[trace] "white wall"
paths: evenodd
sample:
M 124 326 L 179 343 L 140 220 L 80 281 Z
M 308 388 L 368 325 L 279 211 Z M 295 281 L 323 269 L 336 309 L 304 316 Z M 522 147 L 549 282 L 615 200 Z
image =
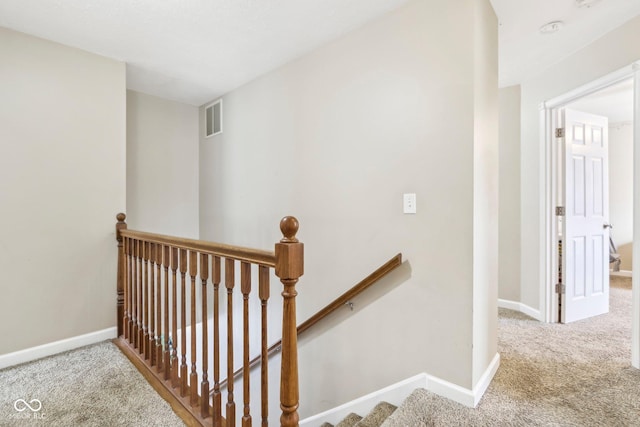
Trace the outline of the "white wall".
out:
M 199 238 L 199 163 L 198 108 L 177 102 L 163 99 L 133 91 L 127 91 L 127 220 L 129 228 L 183 237 Z
M 125 64 L 6 29 L 0 28 L 0 193 L 3 225 L 0 229 L 0 270 L 4 272 L 0 285 L 0 310 L 3 320 L 0 324 L 0 354 L 7 353 L 115 326 L 116 322 L 116 265 L 115 214 L 125 209 Z
M 499 94 L 499 191 L 499 261 L 498 298 L 519 303 L 520 299 L 520 118 L 520 85 L 500 89 Z
M 640 58 L 640 46 L 637 42 L 640 38 L 640 17 L 636 17 L 617 29 L 607 34 L 529 81 L 522 84 L 522 95 L 521 197 L 522 226 L 521 231 L 521 273 L 522 287 L 521 302 L 534 308 L 540 308 L 540 287 L 543 280 L 540 273 L 544 263 L 542 242 L 543 218 L 549 212 L 543 212 L 544 189 L 543 182 L 544 146 L 540 134 L 540 119 L 539 106 L 541 102 L 560 95 L 609 73 L 627 66 Z
M 474 10 L 473 23 L 474 59 L 474 160 L 473 195 L 474 199 L 473 220 L 473 272 L 473 373 L 472 386 L 476 386 L 497 353 L 498 248 L 499 137 L 498 124 L 499 119 L 498 98 L 498 22 L 490 3 L 486 2 L 473 2 Z
M 271 249 L 280 236 L 277 224 L 282 216 L 293 213 L 301 222 L 299 237 L 305 244 L 305 275 L 299 283 L 298 314 L 302 322 L 401 250 L 407 262 L 400 271 L 357 300 L 353 313 L 346 309 L 300 341 L 301 416 L 310 415 L 424 371 L 470 390 L 489 353 L 495 355 L 495 331 L 480 330 L 491 326 L 497 295 L 494 265 L 474 274 L 474 236 L 481 240 L 476 250 L 491 244 L 497 211 L 497 180 L 482 161 L 485 155 L 497 167 L 496 86 L 489 88 L 495 81 L 495 19 L 486 0 L 417 0 L 329 44 L 224 96 L 224 133 L 208 139 L 202 137 L 204 111 L 201 107 L 200 172 L 200 230 L 202 238 Z M 402 193 L 417 193 L 417 215 L 402 214 Z M 474 200 L 482 202 L 482 219 L 474 220 Z M 472 351 L 474 332 L 481 350 L 477 354 Z M 475 165 L 481 166 L 476 173 L 483 181 L 474 187 Z M 482 323 L 474 330 L 474 307 Z M 474 277 L 483 282 L 474 295 Z M 485 262 L 494 262 L 491 250 Z M 476 45 L 474 36 L 483 37 Z
M 621 270 L 632 271 L 633 217 L 633 128 L 632 123 L 610 124 L 609 131 L 609 171 L 610 221 L 614 228 L 610 231 L 618 252 L 621 256 Z

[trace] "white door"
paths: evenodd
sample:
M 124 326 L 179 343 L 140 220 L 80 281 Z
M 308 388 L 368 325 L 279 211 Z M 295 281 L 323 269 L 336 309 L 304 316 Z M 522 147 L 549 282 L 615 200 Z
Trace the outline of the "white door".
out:
M 567 323 L 609 312 L 609 237 L 608 150 L 608 118 L 567 109 L 562 112 L 565 132 L 564 143 L 564 196 L 565 216 L 563 222 L 563 244 L 562 281 L 565 286 L 564 293 L 561 297 L 561 322 Z

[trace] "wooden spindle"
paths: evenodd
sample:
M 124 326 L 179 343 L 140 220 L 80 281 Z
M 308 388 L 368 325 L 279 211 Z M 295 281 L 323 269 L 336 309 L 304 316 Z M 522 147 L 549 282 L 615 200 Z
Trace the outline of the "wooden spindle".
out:
M 155 256 L 154 261 L 156 268 L 156 285 L 157 289 L 156 294 L 157 294 L 156 301 L 156 329 L 155 352 L 155 359 L 159 370 L 162 370 L 164 366 L 162 358 L 162 280 L 161 282 L 162 274 L 162 255 L 163 247 L 161 244 L 157 244 L 155 250 Z
M 136 314 L 137 333 L 135 338 L 136 340 L 136 347 L 140 353 L 143 351 L 143 343 L 142 338 L 143 334 L 142 303 L 142 288 L 143 284 L 142 279 L 142 246 L 143 242 L 137 239 L 136 244 L 137 256 L 136 265 L 137 274 L 136 289 L 136 308 L 137 316 Z
M 170 298 L 169 289 L 169 268 L 171 261 L 170 255 L 171 251 L 170 246 L 163 246 L 162 262 L 164 271 L 164 306 L 163 337 L 164 373 L 164 379 L 165 381 L 170 379 L 171 369 L 171 355 L 169 346 L 170 328 L 170 317 L 169 302 Z
M 148 242 L 143 242 L 143 253 L 142 251 L 144 265 L 143 270 L 143 314 L 142 318 L 143 322 L 143 336 L 142 340 L 144 349 L 143 352 L 145 359 L 149 359 L 149 294 L 149 273 L 148 269 L 149 251 L 150 246 Z
M 259 266 L 259 297 L 261 301 L 261 409 L 262 427 L 268 427 L 268 339 L 268 310 L 268 302 L 270 295 L 270 281 L 269 268 L 264 266 Z
M 207 287 L 206 289 L 208 278 L 208 254 L 200 253 L 200 276 L 202 284 L 201 297 L 202 343 L 202 380 L 200 390 L 201 394 L 200 409 L 201 409 L 200 414 L 202 418 L 206 418 L 210 415 L 208 371 L 208 324 L 207 301 Z M 194 383 L 194 388 L 196 388 Z
M 198 379 L 196 362 L 197 358 L 196 327 L 197 320 L 196 315 L 196 305 L 197 301 L 196 294 L 196 276 L 198 272 L 198 267 L 197 263 L 198 255 L 196 251 L 189 251 L 189 273 L 191 281 L 191 296 L 190 300 L 191 322 L 191 372 L 189 378 L 190 404 L 195 407 L 199 402 L 198 395 Z
M 281 426 L 286 427 L 298 427 L 299 419 L 298 409 L 299 401 L 297 338 L 296 303 L 297 292 L 295 287 L 299 277 L 303 275 L 303 244 L 295 237 L 300 225 L 295 217 L 284 217 L 279 225 L 284 237 L 275 246 L 276 265 L 275 272 L 284 286 L 283 297 L 282 348 L 280 396 L 282 413 L 280 418 Z
M 187 395 L 188 387 L 188 369 L 186 361 L 187 338 L 186 331 L 186 286 L 187 260 L 187 249 L 180 249 L 180 264 L 181 286 L 181 292 L 180 296 L 181 304 L 181 320 L 180 324 L 181 330 L 181 338 L 180 343 L 181 353 L 180 376 L 181 381 L 180 384 L 180 395 L 183 397 Z
M 127 295 L 126 293 L 128 323 L 125 326 L 125 337 L 127 342 L 131 342 L 132 340 L 132 313 L 133 302 L 132 298 L 133 270 L 133 265 L 132 261 L 133 257 L 133 241 L 130 237 L 126 239 L 127 243 L 126 247 L 127 253 L 127 278 L 126 283 Z
M 116 224 L 116 236 L 118 249 L 117 268 L 117 309 L 116 313 L 117 321 L 117 336 L 119 337 L 124 335 L 124 324 L 126 320 L 125 315 L 125 268 L 126 260 L 125 255 L 123 237 L 120 230 L 127 229 L 127 225 L 125 221 L 126 217 L 125 213 L 118 213 L 116 217 L 118 222 Z
M 124 330 L 124 337 L 125 341 L 129 341 L 130 337 L 129 333 L 130 331 L 130 322 L 131 316 L 130 312 L 131 308 L 130 299 L 130 287 L 131 267 L 130 238 L 124 238 L 124 244 L 126 264 L 125 269 L 125 281 L 124 285 L 125 291 L 125 304 L 124 309 L 125 313 L 125 317 L 123 326 Z
M 221 425 L 222 419 L 222 397 L 220 387 L 220 344 L 219 299 L 219 286 L 221 282 L 221 259 L 217 256 L 212 256 L 212 279 L 214 287 L 213 304 L 213 320 L 214 362 L 214 388 L 212 404 L 213 404 L 213 421 L 215 426 Z
M 250 413 L 250 362 L 249 327 L 249 295 L 251 291 L 251 264 L 247 262 L 241 262 L 241 290 L 243 297 L 243 366 L 244 373 L 243 378 L 243 401 L 244 405 L 243 410 L 242 427 L 251 427 L 252 421 Z M 232 382 L 232 377 L 230 377 Z
M 178 288 L 176 271 L 178 266 L 178 248 L 171 247 L 171 256 L 172 282 L 172 334 L 171 339 L 172 343 L 171 348 L 171 373 L 172 387 L 176 388 L 179 384 L 178 373 L 179 369 L 178 367 L 179 363 L 178 359 L 177 350 L 177 288 Z
M 150 242 L 149 249 L 150 283 L 149 308 L 149 317 L 150 321 L 148 342 L 149 351 L 148 349 L 150 363 L 151 367 L 156 365 L 155 352 L 155 343 L 156 339 L 155 332 L 155 312 L 154 310 L 156 298 L 155 291 L 155 272 L 156 244 Z
M 233 290 L 235 283 L 235 267 L 234 260 L 229 258 L 225 258 L 225 284 L 227 291 L 227 380 L 227 384 L 228 398 L 226 406 L 226 421 L 228 425 L 235 426 L 235 405 L 233 392 L 234 390 L 234 361 L 233 318 Z

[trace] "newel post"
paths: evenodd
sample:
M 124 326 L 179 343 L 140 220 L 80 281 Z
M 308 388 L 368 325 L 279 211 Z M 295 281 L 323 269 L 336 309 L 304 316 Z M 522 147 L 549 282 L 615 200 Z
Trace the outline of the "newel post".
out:
M 285 217 L 279 222 L 283 237 L 280 242 L 275 244 L 275 251 L 276 263 L 275 272 L 284 286 L 283 295 L 282 350 L 280 396 L 282 414 L 280 420 L 281 426 L 288 427 L 298 426 L 299 418 L 298 411 L 299 399 L 297 341 L 296 300 L 297 292 L 295 287 L 299 277 L 303 275 L 303 244 L 299 242 L 296 236 L 299 226 L 297 219 L 293 217 Z
M 117 276 L 117 336 L 119 337 L 123 335 L 124 331 L 123 327 L 124 307 L 124 302 L 125 298 L 124 293 L 125 257 L 123 240 L 123 236 L 121 235 L 120 230 L 127 229 L 127 225 L 125 221 L 126 217 L 125 213 L 118 213 L 116 217 L 117 221 L 116 226 L 116 237 L 118 244 Z

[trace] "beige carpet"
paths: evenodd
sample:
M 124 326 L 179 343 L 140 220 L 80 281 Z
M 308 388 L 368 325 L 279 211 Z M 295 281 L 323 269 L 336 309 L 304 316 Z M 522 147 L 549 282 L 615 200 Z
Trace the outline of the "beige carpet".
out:
M 66 427 L 85 426 L 185 426 L 182 422 L 115 345 L 110 342 L 104 342 L 15 367 L 0 370 L 0 426 L 62 426 Z M 26 406 L 25 401 L 33 410 Z
M 611 313 L 591 319 L 566 325 L 540 323 L 516 312 L 500 309 L 499 332 L 499 351 L 501 355 L 501 367 L 478 407 L 470 409 L 423 390 L 417 390 L 384 422 L 383 427 L 452 426 L 640 426 L 640 371 L 630 368 L 631 304 L 630 282 L 614 279 L 611 288 Z M 182 422 L 113 344 L 105 342 L 0 371 L 0 426 L 183 426 Z M 22 399 L 37 409 L 37 398 L 43 407 L 35 413 L 17 399 Z
M 609 314 L 565 325 L 540 323 L 516 312 L 501 309 L 499 321 L 499 351 L 501 355 L 501 365 L 492 383 L 476 409 L 467 408 L 423 390 L 416 390 L 398 410 L 384 423 L 382 427 L 435 426 L 640 426 L 640 371 L 631 367 L 631 299 L 630 280 L 611 278 L 611 309 Z

